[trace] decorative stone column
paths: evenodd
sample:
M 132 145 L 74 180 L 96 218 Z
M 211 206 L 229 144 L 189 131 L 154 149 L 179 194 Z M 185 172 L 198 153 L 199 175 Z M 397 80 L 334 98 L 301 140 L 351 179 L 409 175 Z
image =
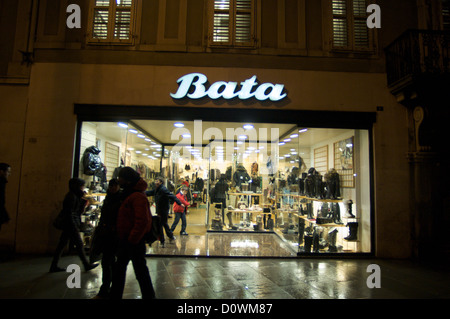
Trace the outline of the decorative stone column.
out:
M 431 126 L 427 124 L 428 117 L 426 109 L 420 106 L 416 106 L 413 111 L 413 132 L 414 132 L 413 141 L 410 141 L 410 149 L 413 149 L 407 155 L 410 167 L 410 179 L 411 221 L 412 256 L 416 258 L 423 259 L 431 257 L 437 253 L 438 249 L 438 242 L 436 231 L 438 225 L 436 225 L 438 209 L 436 206 L 439 201 L 437 197 L 439 193 L 439 154 L 431 151 L 431 143 L 433 137 L 430 130 Z

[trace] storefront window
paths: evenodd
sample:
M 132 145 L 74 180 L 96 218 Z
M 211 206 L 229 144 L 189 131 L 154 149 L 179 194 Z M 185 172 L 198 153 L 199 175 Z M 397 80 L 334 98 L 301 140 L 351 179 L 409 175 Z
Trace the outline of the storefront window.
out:
M 131 120 L 127 122 L 84 122 L 82 126 L 79 175 L 87 180 L 92 192 L 101 193 L 106 191 L 106 182 L 117 176 L 117 169 L 122 166 L 130 166 L 138 171 L 152 190 L 156 176 L 163 176 L 169 190 L 176 194 L 184 184 L 190 187 L 187 196 L 190 205 L 188 212 L 188 227 L 191 233 L 201 237 L 216 233 L 248 235 L 275 236 L 296 255 L 348 253 L 365 253 L 371 251 L 371 239 L 369 134 L 367 130 L 300 127 L 294 124 L 205 122 L 199 121 L 184 122 L 144 120 Z M 86 153 L 93 151 L 100 157 L 101 169 L 93 175 L 87 170 Z

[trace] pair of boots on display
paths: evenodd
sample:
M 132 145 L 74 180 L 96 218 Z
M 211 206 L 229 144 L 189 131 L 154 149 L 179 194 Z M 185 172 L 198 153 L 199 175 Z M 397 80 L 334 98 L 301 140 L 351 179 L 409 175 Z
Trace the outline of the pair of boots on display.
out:
M 350 222 L 345 225 L 349 227 L 349 234 L 347 237 L 343 238 L 348 241 L 356 241 L 357 239 L 358 226 L 358 222 Z
M 306 253 L 311 253 L 312 251 L 315 253 L 319 253 L 320 249 L 324 249 L 328 246 L 328 252 L 333 253 L 338 252 L 339 250 L 336 244 L 338 230 L 335 228 L 330 229 L 326 240 L 323 238 L 324 230 L 317 227 L 312 228 L 312 226 L 305 228 L 305 221 L 301 220 L 299 223 L 299 252 Z M 304 242 L 303 251 L 300 250 L 300 247 Z
M 342 225 L 343 223 L 341 219 L 340 207 L 338 203 L 331 203 L 331 207 L 329 211 L 329 213 L 327 217 L 332 219 L 332 221 L 336 224 Z

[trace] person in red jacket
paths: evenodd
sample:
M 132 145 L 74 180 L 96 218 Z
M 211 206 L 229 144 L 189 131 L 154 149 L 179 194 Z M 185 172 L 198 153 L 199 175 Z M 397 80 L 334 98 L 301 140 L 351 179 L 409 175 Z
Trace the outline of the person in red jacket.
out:
M 136 277 L 139 284 L 143 299 L 155 299 L 155 294 L 145 257 L 146 249 L 144 236 L 151 230 L 152 221 L 148 199 L 145 194 L 147 187 L 147 183 L 140 177 L 139 173 L 130 167 L 124 167 L 119 172 L 118 179 L 120 184 L 123 189 L 123 201 L 119 209 L 117 220 L 117 233 L 119 241 L 117 255 L 117 260 L 113 272 L 113 277 L 110 296 L 113 300 L 122 298 L 125 282 L 128 262 L 132 261 Z
M 179 204 L 175 202 L 173 208 L 173 210 L 175 214 L 175 219 L 171 227 L 171 232 L 173 233 L 181 217 L 182 222 L 182 226 L 181 230 L 180 235 L 188 235 L 186 232 L 186 210 L 189 205 L 186 195 L 188 191 L 188 187 L 187 186 L 183 186 L 180 191 L 176 196 L 181 202 L 184 206 L 180 205 Z

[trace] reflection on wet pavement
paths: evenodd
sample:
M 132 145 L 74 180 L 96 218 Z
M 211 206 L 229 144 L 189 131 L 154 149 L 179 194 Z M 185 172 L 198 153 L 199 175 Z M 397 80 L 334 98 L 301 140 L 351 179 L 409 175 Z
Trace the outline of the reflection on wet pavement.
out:
M 147 263 L 158 299 L 352 299 L 449 298 L 450 272 L 444 269 L 432 269 L 406 261 L 374 259 L 303 259 L 295 258 L 279 259 L 192 257 L 147 257 Z M 18 259 L 14 261 L 0 263 L 0 299 L 87 299 L 95 297 L 102 282 L 102 268 L 98 267 L 90 272 L 81 272 L 81 289 L 69 289 L 66 284 L 69 273 L 47 273 L 51 260 L 51 256 Z M 133 267 L 129 264 L 123 299 L 141 299 L 139 285 L 134 275 Z M 371 289 L 367 287 L 367 266 L 374 263 L 381 267 L 381 289 Z M 62 256 L 61 266 L 80 263 L 78 256 Z
M 292 257 L 296 256 L 294 250 L 289 248 L 287 243 L 284 242 L 274 234 L 242 233 L 218 233 L 212 232 L 201 235 L 176 236 L 176 240 L 171 244 L 167 239 L 164 247 L 158 242 L 153 243 L 146 252 L 150 255 L 169 255 L 174 256 L 178 255 L 199 256 L 219 256 L 262 257 Z

